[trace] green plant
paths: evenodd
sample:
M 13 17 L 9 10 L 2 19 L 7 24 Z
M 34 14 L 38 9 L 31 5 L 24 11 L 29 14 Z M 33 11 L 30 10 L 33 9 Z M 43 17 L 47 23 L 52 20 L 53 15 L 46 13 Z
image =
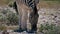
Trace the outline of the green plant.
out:
M 6 17 L 4 14 L 0 13 L 0 22 L 5 22 L 7 18 Z
M 56 26 L 55 24 L 51 24 L 45 23 L 47 24 L 42 25 L 44 24 L 41 24 L 40 31 L 41 32 L 45 34 L 60 34 L 60 26 Z
M 0 21 L 1 23 L 0 24 L 12 25 L 17 25 L 18 23 L 18 16 L 15 12 L 14 14 L 14 11 L 12 11 L 7 8 L 5 11 L 3 8 L 1 12 L 0 10 Z
M 18 23 L 18 15 L 16 13 L 10 12 L 9 12 L 7 16 L 7 19 L 9 23 L 6 24 L 17 25 Z

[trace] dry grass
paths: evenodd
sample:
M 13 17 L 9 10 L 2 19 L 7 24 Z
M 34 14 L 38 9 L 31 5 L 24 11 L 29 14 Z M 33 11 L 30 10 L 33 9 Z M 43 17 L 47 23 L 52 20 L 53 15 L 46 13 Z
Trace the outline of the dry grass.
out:
M 60 2 L 58 1 L 40 1 L 40 3 L 38 5 L 39 8 L 60 8 Z M 9 2 L 11 2 L 11 0 L 0 0 L 0 6 L 4 6 L 8 5 Z M 14 0 L 12 0 L 12 1 L 13 1 Z
M 38 3 L 38 8 L 59 8 L 60 6 L 60 2 L 56 1 L 40 1 L 39 5 Z
M 12 0 L 0 0 L 0 6 L 5 6 L 9 4 L 9 2 L 14 1 Z
M 14 30 L 19 28 L 19 26 L 6 26 L 8 30 Z

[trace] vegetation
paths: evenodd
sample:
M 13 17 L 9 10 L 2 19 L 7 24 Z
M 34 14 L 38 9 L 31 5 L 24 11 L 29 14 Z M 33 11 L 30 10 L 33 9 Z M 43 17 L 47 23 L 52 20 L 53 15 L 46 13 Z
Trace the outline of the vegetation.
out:
M 2 6 L 3 4 L 3 6 L 7 5 L 14 0 L 0 0 L 0 6 Z
M 4 24 L 11 25 L 17 25 L 18 23 L 18 15 L 12 11 L 11 12 L 8 8 L 7 10 L 4 10 L 0 11 L 0 22 L 3 22 L 3 24 L 6 23 Z
M 17 25 L 18 23 L 18 15 L 14 13 L 8 13 L 7 17 L 7 21 L 8 19 L 9 23 L 6 24 Z
M 44 24 L 41 24 L 40 31 L 41 32 L 45 34 L 60 34 L 60 26 L 56 26 L 55 24 L 51 24 L 45 23 L 47 24 L 42 25 Z
M 6 30 L 6 27 L 1 25 L 0 26 L 0 31 Z

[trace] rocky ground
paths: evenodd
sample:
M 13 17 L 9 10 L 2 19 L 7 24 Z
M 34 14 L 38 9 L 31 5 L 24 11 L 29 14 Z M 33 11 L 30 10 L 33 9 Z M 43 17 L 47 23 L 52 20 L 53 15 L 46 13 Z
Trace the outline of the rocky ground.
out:
M 42 8 L 38 11 L 39 15 L 38 24 L 39 27 L 39 24 L 43 24 L 48 22 L 49 23 L 53 23 L 57 25 L 58 24 L 60 24 L 60 9 L 53 8 L 49 9 L 51 8 Z

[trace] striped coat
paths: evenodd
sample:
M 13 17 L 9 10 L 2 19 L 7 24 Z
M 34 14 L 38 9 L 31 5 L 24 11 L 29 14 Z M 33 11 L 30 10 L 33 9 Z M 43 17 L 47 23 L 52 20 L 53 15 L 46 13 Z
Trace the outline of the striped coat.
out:
M 34 11 L 32 9 L 36 6 L 34 5 L 38 3 L 38 0 L 16 0 L 18 10 L 19 16 L 19 24 L 22 29 L 26 29 L 27 27 L 27 22 L 29 19 L 29 14 Z

